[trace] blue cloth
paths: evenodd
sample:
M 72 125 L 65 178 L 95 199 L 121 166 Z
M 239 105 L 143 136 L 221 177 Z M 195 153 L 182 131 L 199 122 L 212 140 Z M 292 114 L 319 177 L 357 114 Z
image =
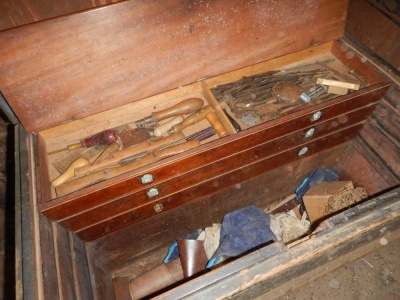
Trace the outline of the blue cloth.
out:
M 222 256 L 234 257 L 244 253 L 256 247 L 264 244 L 268 242 L 277 240 L 275 236 L 269 227 L 270 223 L 269 215 L 255 206 L 248 206 L 227 214 L 224 217 L 221 228 L 220 237 L 220 242 L 219 246 L 207 264 L 207 268 L 214 266 L 219 261 Z
M 331 169 L 323 168 L 318 168 L 308 175 L 303 181 L 296 189 L 296 197 L 297 201 L 301 202 L 302 200 L 303 195 L 313 186 L 321 182 L 338 181 L 339 176 L 332 170 Z

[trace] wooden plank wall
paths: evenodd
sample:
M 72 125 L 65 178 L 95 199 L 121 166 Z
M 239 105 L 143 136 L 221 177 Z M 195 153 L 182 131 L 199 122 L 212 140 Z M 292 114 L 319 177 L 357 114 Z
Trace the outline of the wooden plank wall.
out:
M 41 250 L 40 255 L 43 277 L 42 283 L 44 299 L 92 299 L 92 289 L 85 244 L 75 236 L 67 231 L 56 223 L 52 223 L 42 215 L 39 215 L 40 237 Z
M 384 99 L 380 102 L 361 132 L 358 140 L 360 152 L 361 150 L 364 156 L 369 156 L 371 161 L 375 161 L 377 165 L 381 165 L 381 168 L 386 169 L 387 177 L 391 177 L 391 185 L 397 185 L 400 181 L 400 119 L 400 86 L 394 82 Z
M 387 2 L 393 4 L 394 1 L 384 1 L 350 0 L 348 16 L 346 26 L 346 32 L 348 33 L 390 64 L 396 69 L 400 71 L 400 17 L 399 13 L 395 14 L 390 11 L 384 4 Z
M 59 0 L 3 0 L 0 3 L 0 11 L 2 16 L 0 19 L 0 31 L 48 19 L 77 12 L 113 3 L 124 1 L 122 0 Z

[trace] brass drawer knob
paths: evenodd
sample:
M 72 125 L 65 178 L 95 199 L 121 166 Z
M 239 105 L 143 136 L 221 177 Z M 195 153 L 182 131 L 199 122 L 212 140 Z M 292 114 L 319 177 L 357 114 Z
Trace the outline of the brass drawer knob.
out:
M 304 147 L 299 151 L 298 156 L 301 156 L 307 153 L 308 151 L 308 147 Z
M 158 195 L 159 195 L 159 190 L 156 188 L 151 188 L 147 191 L 147 195 L 149 198 L 154 197 Z
M 155 212 L 157 212 L 157 213 L 162 211 L 164 207 L 164 205 L 162 204 L 156 204 L 155 206 L 154 204 L 154 208 L 153 206 Z
M 319 120 L 322 116 L 322 112 L 320 111 L 318 111 L 312 114 L 310 119 L 312 120 L 310 121 L 315 121 Z
M 304 138 L 310 138 L 314 135 L 315 131 L 315 129 L 313 128 L 311 128 L 305 133 Z
M 151 174 L 146 174 L 142 176 L 139 180 L 142 184 L 146 184 L 152 182 L 154 180 L 154 176 Z

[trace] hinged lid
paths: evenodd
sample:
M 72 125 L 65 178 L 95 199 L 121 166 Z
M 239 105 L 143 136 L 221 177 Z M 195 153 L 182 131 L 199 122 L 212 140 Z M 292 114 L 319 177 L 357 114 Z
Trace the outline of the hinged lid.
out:
M 191 83 L 202 77 L 210 77 L 309 47 L 314 44 L 330 41 L 341 37 L 344 31 L 348 4 L 346 0 L 335 1 L 317 0 L 300 1 L 295 0 L 257 1 L 231 0 L 196 1 L 184 0 L 152 1 L 137 0 L 120 3 L 89 11 L 0 32 L 0 90 L 24 126 L 29 131 L 41 131 L 71 120 L 77 119 Z

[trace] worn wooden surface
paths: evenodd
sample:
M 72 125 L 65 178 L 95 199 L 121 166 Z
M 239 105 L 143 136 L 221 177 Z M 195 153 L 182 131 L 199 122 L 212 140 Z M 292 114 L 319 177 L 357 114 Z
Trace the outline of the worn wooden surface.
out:
M 344 0 L 336 1 L 319 0 L 305 3 L 299 7 L 296 0 L 251 2 L 241 0 L 225 1 L 200 2 L 171 0 L 167 2 L 138 0 L 119 3 L 99 9 L 0 32 L 0 71 L 3 75 L 0 79 L 0 89 L 27 131 L 39 131 L 72 120 L 80 118 L 190 83 L 204 77 L 209 77 L 258 62 L 306 48 L 316 43 L 327 42 L 338 38 L 343 35 L 348 2 Z
M 360 137 L 363 142 L 368 145 L 369 149 L 379 157 L 384 164 L 390 171 L 393 177 L 400 181 L 400 111 L 400 86 L 394 84 L 387 94 L 383 101 L 379 104 L 368 121 L 364 129 L 360 133 Z
M 81 11 L 109 4 L 118 2 L 123 0 L 70 0 L 66 1 L 60 0 L 2 0 L 0 3 L 0 10 L 2 14 L 2 18 L 0 18 L 0 31 L 29 24 L 40 21 Z
M 393 66 L 395 69 L 400 70 L 400 17 L 389 13 L 384 9 L 380 3 L 373 4 L 373 2 L 381 2 L 379 1 L 355 0 L 351 0 L 349 6 L 348 19 L 346 25 L 346 32 L 351 35 L 370 49 L 376 54 L 381 57 Z

